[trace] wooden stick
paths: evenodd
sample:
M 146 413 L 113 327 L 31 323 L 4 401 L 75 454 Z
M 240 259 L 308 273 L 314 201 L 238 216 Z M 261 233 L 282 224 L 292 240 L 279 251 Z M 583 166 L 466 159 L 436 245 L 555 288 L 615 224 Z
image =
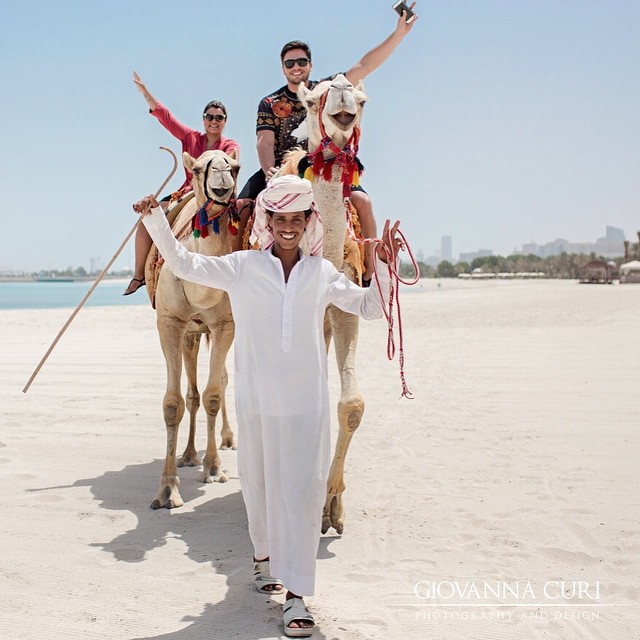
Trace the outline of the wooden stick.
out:
M 66 322 L 35 369 L 23 390 L 23 394 L 27 392 L 38 373 L 62 336 L 75 317 L 79 312 L 124 248 L 141 223 L 141 219 L 139 218 L 111 259 L 96 279 L 91 287 Z M 162 146 L 159 148 L 170 153 L 173 157 L 174 165 L 169 175 L 155 194 L 156 200 L 176 171 L 178 163 L 175 153 L 170 149 Z

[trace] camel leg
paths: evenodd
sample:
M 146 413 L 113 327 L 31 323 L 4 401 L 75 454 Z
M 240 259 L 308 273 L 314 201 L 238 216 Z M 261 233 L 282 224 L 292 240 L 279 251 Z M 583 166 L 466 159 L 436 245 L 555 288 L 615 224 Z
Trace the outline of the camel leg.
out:
M 222 391 L 222 401 L 221 406 L 222 418 L 221 441 L 220 450 L 237 449 L 237 446 L 235 436 L 230 426 L 227 413 L 226 400 L 226 392 L 228 384 L 228 371 L 227 373 L 226 362 L 223 366 L 221 379 Z
M 344 476 L 344 468 L 348 447 L 364 413 L 364 400 L 358 388 L 355 372 L 355 360 L 358 332 L 358 318 L 331 306 L 328 311 L 331 322 L 337 362 L 341 383 L 341 394 L 338 406 L 339 433 L 327 485 L 327 497 L 323 511 L 322 534 L 332 527 L 341 535 L 344 528 L 344 509 L 342 496 L 345 489 Z
M 160 490 L 151 504 L 152 509 L 181 507 L 184 503 L 179 492 L 179 479 L 176 466 L 176 453 L 179 425 L 185 410 L 185 403 L 180 391 L 180 381 L 182 369 L 182 346 L 185 329 L 185 323 L 175 318 L 159 317 L 157 323 L 162 348 L 166 362 L 167 370 L 167 386 L 163 402 L 163 411 L 167 434 L 167 442 L 165 460 L 160 482 Z
M 196 426 L 197 413 L 200 406 L 200 396 L 197 386 L 197 363 L 201 337 L 201 333 L 185 333 L 183 341 L 183 357 L 188 383 L 186 398 L 186 406 L 189 413 L 189 435 L 187 444 L 185 449 L 177 464 L 178 467 L 189 467 L 198 466 L 203 463 L 198 456 L 195 444 Z
M 221 462 L 216 445 L 216 440 L 215 426 L 217 415 L 223 404 L 224 393 L 223 380 L 223 371 L 227 354 L 233 341 L 234 333 L 234 325 L 230 316 L 228 321 L 219 322 L 214 327 L 210 327 L 212 343 L 208 383 L 203 395 L 203 402 L 207 417 L 207 447 L 203 462 L 203 471 L 200 477 L 201 482 L 210 483 L 215 481 L 226 482 L 229 478 L 221 471 Z M 227 423 L 227 429 L 231 429 Z

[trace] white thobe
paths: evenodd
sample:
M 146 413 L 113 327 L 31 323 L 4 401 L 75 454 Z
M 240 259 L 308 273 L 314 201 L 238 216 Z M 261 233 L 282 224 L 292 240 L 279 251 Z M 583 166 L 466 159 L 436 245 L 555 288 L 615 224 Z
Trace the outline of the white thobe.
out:
M 314 595 L 315 567 L 330 460 L 330 415 L 327 376 L 327 357 L 323 332 L 323 321 L 326 307 L 331 304 L 367 319 L 380 318 L 383 312 L 379 292 L 373 287 L 364 289 L 355 285 L 323 258 L 300 255 L 286 283 L 281 263 L 270 251 L 241 251 L 220 257 L 212 257 L 190 252 L 175 239 L 160 208 L 156 208 L 151 215 L 143 218 L 145 225 L 170 269 L 180 278 L 227 291 L 229 295 L 235 323 L 235 394 L 238 425 L 238 469 L 255 557 L 259 559 L 269 557 L 271 574 L 281 579 L 288 590 L 302 596 Z M 381 289 L 388 292 L 387 266 L 380 262 Z

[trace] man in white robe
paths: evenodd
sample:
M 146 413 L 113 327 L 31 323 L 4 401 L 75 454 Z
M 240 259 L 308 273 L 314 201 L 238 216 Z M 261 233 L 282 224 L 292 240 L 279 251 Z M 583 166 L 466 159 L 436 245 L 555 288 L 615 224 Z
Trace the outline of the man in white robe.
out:
M 324 309 L 331 304 L 366 319 L 378 319 L 384 313 L 378 287 L 360 288 L 336 270 L 331 263 L 318 256 L 303 254 L 299 247 L 307 226 L 314 228 L 313 238 L 307 238 L 307 245 L 319 247 L 319 219 L 313 203 L 310 183 L 294 175 L 273 179 L 258 200 L 256 210 L 273 244 L 262 251 L 240 251 L 217 258 L 190 252 L 175 239 L 160 207 L 151 195 L 134 205 L 169 268 L 180 278 L 229 292 L 235 323 L 235 382 L 238 429 L 238 468 L 256 566 L 256 586 L 261 593 L 282 593 L 284 584 L 288 590 L 285 606 L 285 634 L 295 636 L 310 636 L 314 621 L 300 597 L 314 594 L 315 567 L 330 460 L 330 410 L 327 379 L 327 356 L 323 332 Z M 385 250 L 378 246 L 378 271 L 382 292 L 389 292 Z M 393 242 L 395 253 L 401 244 L 396 235 L 397 222 L 390 231 L 388 220 L 383 237 L 388 250 Z

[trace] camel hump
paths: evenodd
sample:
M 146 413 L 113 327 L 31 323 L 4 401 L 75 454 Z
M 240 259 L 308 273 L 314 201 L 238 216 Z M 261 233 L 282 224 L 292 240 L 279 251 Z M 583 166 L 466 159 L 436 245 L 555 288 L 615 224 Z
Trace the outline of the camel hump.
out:
M 286 153 L 283 159 L 283 163 L 280 170 L 279 175 L 299 175 L 302 177 L 300 173 L 300 165 L 306 157 L 307 153 L 304 149 L 297 147 L 286 152 Z M 302 173 L 304 173 L 303 169 Z

